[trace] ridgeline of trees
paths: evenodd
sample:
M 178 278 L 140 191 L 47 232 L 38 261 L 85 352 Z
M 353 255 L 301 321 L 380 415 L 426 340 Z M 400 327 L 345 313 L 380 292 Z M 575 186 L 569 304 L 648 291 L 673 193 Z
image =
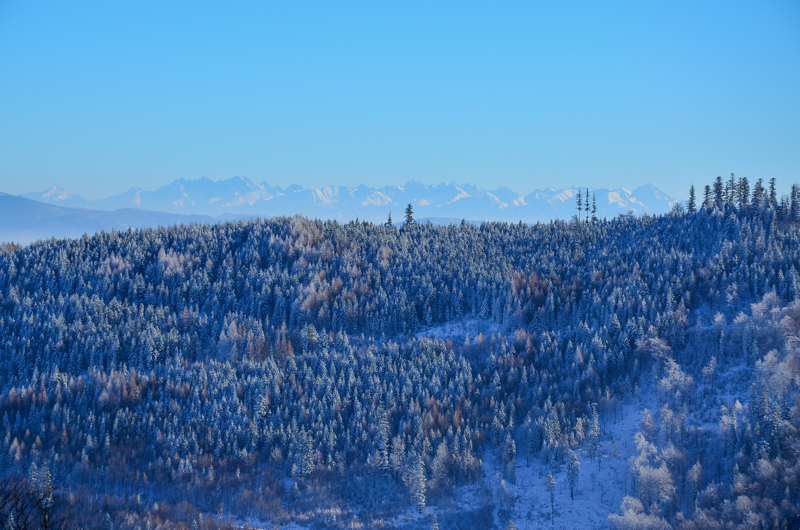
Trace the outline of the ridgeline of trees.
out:
M 520 454 L 578 475 L 577 450 L 602 451 L 605 424 L 642 383 L 642 375 L 655 370 L 662 409 L 645 415 L 632 466 L 630 496 L 609 523 L 618 527 L 734 528 L 759 522 L 770 528 L 798 515 L 800 469 L 797 325 L 800 321 L 798 190 L 778 201 L 774 188 L 733 179 L 706 187 L 702 205 L 676 206 L 670 215 L 599 220 L 589 215 L 588 190 L 580 222 L 529 225 L 498 223 L 437 227 L 409 222 L 402 226 L 311 221 L 300 217 L 100 234 L 0 250 L 0 473 L 25 475 L 43 469 L 61 487 L 55 501 L 81 506 L 83 526 L 223 525 L 247 518 L 314 521 L 327 526 L 389 524 L 410 505 L 420 510 L 451 497 L 455 488 L 481 479 L 484 451 L 497 451 L 509 482 Z M 418 331 L 468 317 L 496 321 L 509 333 L 454 342 L 415 337 Z M 743 363 L 751 394 L 732 404 L 717 398 L 715 373 Z M 489 523 L 485 506 L 468 513 L 439 514 L 445 528 L 474 527 Z M 718 432 L 700 427 L 717 422 Z

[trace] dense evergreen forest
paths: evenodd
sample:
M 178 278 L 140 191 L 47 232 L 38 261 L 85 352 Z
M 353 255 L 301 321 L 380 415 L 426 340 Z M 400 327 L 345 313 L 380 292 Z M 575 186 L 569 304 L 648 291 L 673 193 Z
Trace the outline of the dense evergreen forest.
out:
M 73 240 L 51 240 L 0 250 L 0 475 L 26 485 L 79 528 L 209 528 L 294 523 L 317 528 L 484 528 L 527 523 L 513 519 L 514 498 L 457 505 L 458 491 L 487 479 L 484 465 L 491 457 L 508 483 L 532 460 L 579 483 L 581 465 L 610 451 L 616 417 L 623 405 L 643 393 L 656 394 L 659 408 L 642 412 L 622 504 L 608 509 L 607 526 L 623 529 L 786 528 L 800 513 L 800 193 L 778 199 L 773 182 L 768 188 L 732 177 L 707 186 L 703 197 L 664 216 L 593 219 L 587 204 L 571 222 L 445 226 L 320 222 L 299 217 L 97 234 Z M 448 322 L 493 322 L 499 332 L 441 339 L 425 334 Z M 13 515 L 0 496 L 0 529 Z M 540 488 L 551 492 L 552 473 Z

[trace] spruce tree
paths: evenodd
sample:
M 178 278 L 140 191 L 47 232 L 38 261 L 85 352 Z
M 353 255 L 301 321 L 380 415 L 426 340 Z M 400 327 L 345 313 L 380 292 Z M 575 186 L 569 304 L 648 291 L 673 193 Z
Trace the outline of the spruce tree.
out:
M 739 204 L 740 208 L 748 205 L 750 192 L 749 183 L 746 177 L 742 177 L 739 182 Z
M 761 204 L 764 198 L 764 194 L 763 181 L 762 179 L 758 179 L 755 184 L 753 191 L 752 200 L 752 205 L 758 208 Z
M 713 189 L 713 193 L 714 205 L 718 208 L 722 208 L 723 203 L 724 199 L 724 185 L 721 176 L 718 176 L 714 182 Z
M 774 207 L 777 201 L 776 192 L 776 181 L 774 177 L 770 179 L 769 184 L 769 200 L 771 205 Z
M 405 210 L 405 225 L 409 225 L 414 223 L 413 211 L 412 204 L 410 203 L 409 202 Z
M 579 222 L 581 219 L 581 215 L 583 206 L 582 195 L 582 190 L 579 189 L 576 201 L 577 202 L 578 220 Z
M 729 181 L 726 184 L 726 202 L 732 205 L 734 205 L 736 201 L 737 189 L 735 177 L 734 173 L 731 173 Z
M 690 187 L 689 198 L 687 206 L 688 213 L 696 213 L 696 205 L 695 190 L 693 184 Z
M 590 209 L 589 200 L 589 191 L 587 187 L 586 191 L 585 200 L 585 209 L 586 221 L 588 224 L 589 218 L 589 213 Z

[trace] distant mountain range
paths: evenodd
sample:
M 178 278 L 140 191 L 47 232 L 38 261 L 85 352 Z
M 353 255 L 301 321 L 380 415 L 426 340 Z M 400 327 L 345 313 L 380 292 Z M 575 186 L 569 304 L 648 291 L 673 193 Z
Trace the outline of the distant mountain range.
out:
M 93 234 L 105 230 L 125 230 L 129 228 L 143 228 L 193 223 L 217 223 L 218 219 L 200 215 L 181 215 L 163 212 L 145 211 L 128 208 L 111 212 L 98 210 L 71 208 L 43 203 L 21 197 L 0 193 L 0 242 L 13 242 L 27 244 L 33 241 L 54 237 L 59 238 L 77 238 L 86 233 Z
M 201 215 L 226 219 L 299 214 L 314 218 L 345 221 L 357 218 L 374 222 L 384 222 L 391 211 L 395 221 L 402 219 L 406 204 L 412 203 L 416 218 L 451 218 L 478 221 L 486 220 L 536 222 L 571 218 L 576 212 L 576 194 L 587 192 L 585 187 L 547 188 L 523 195 L 504 187 L 488 190 L 468 184 L 447 183 L 426 185 L 414 180 L 400 186 L 388 186 L 377 188 L 361 185 L 355 187 L 335 186 L 313 189 L 295 185 L 284 188 L 270 186 L 266 183 L 257 184 L 246 178 L 236 177 L 217 182 L 206 178 L 194 180 L 179 179 L 154 191 L 148 191 L 135 187 L 121 194 L 90 201 L 57 187 L 40 192 L 27 194 L 22 197 L 47 204 L 77 208 L 111 211 L 123 209 L 133 209 L 187 215 Z M 611 218 L 630 211 L 636 214 L 660 214 L 668 212 L 677 201 L 649 183 L 634 189 L 588 189 L 595 198 L 598 218 Z

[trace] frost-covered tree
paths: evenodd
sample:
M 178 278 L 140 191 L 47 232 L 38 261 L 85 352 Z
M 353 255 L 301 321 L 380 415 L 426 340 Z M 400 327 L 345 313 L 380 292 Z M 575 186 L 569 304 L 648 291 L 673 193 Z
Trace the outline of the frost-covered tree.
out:
M 570 450 L 569 453 L 567 467 L 567 478 L 570 488 L 570 495 L 572 500 L 574 500 L 574 491 L 579 479 L 580 465 L 577 455 L 574 451 Z
M 555 496 L 556 484 L 555 479 L 549 471 L 545 483 L 545 489 L 549 494 L 551 502 L 551 521 L 553 527 L 554 525 L 554 500 Z

